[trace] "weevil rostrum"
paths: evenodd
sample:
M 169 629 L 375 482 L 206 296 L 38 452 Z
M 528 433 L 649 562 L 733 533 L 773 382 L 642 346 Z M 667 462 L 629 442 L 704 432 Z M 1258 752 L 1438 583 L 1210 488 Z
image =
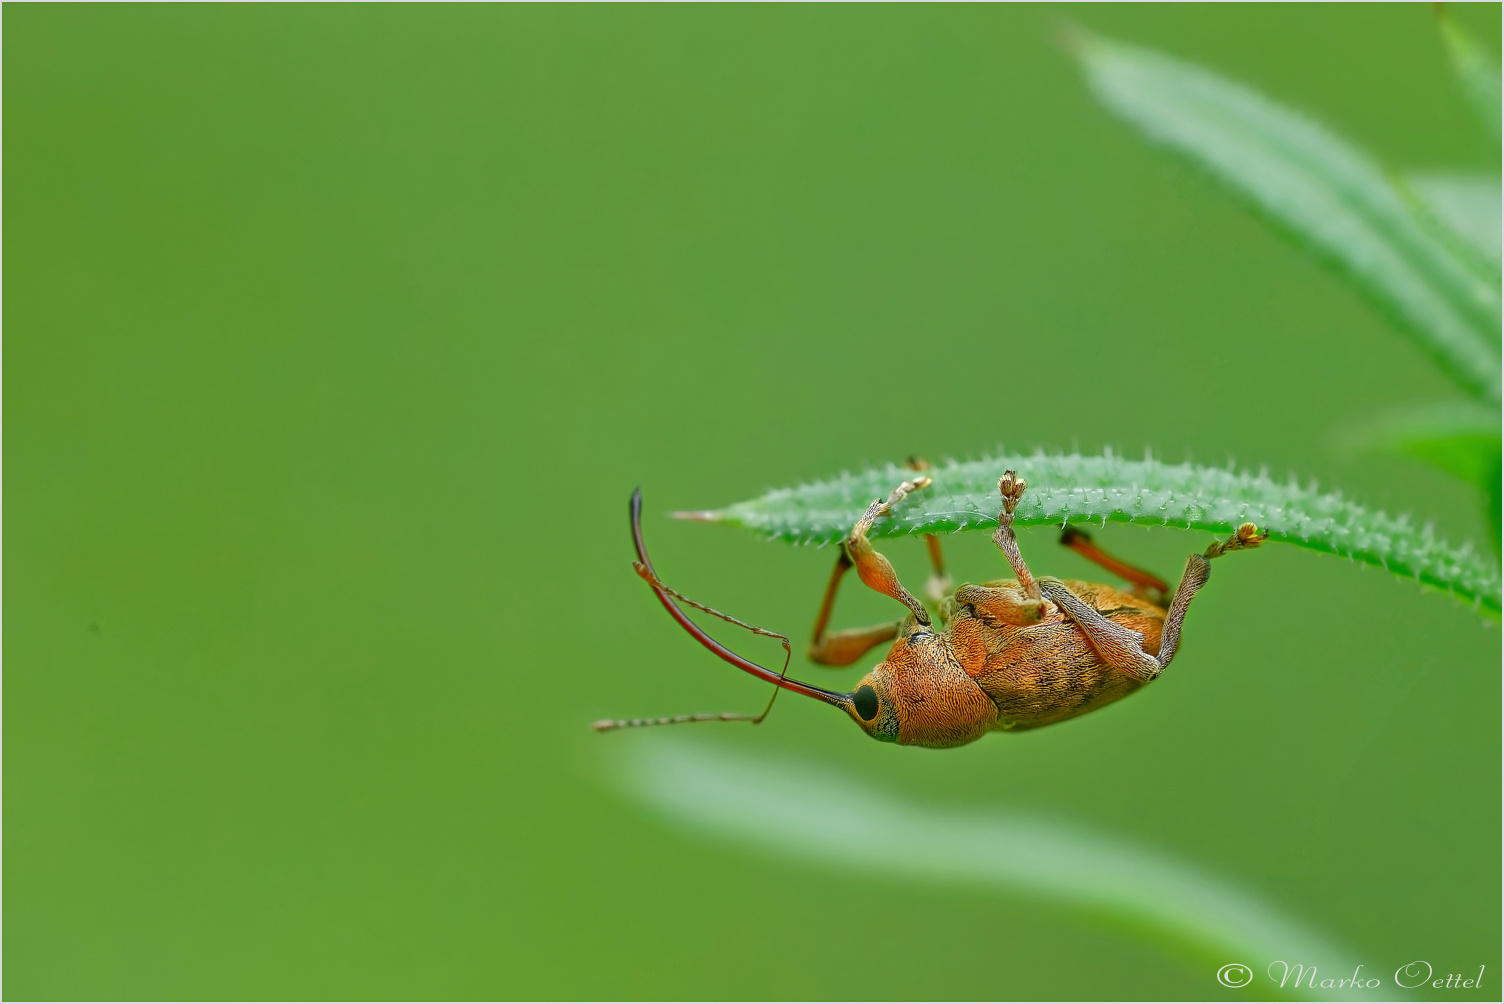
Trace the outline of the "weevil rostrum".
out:
M 1210 560 L 1232 551 L 1256 547 L 1267 537 L 1247 522 L 1231 536 L 1190 557 L 1173 596 L 1160 578 L 1108 556 L 1081 530 L 1066 526 L 1060 543 L 1131 584 L 1127 590 L 1103 584 L 1033 575 L 1020 552 L 1011 523 L 1027 483 L 1010 469 L 999 479 L 1000 520 L 993 538 L 1016 577 L 950 589 L 937 538 L 926 535 L 934 572 L 925 589 L 934 613 L 901 584 L 890 562 L 867 540 L 870 529 L 896 502 L 932 483 L 923 473 L 900 484 L 886 500 L 873 501 L 844 540 L 817 617 L 808 658 L 826 666 L 848 666 L 878 644 L 893 642 L 887 654 L 849 693 L 833 692 L 787 677 L 789 639 L 698 604 L 662 583 L 649 560 L 642 533 L 640 490 L 631 499 L 631 524 L 637 559 L 633 565 L 677 623 L 720 658 L 763 680 L 842 709 L 870 736 L 880 741 L 935 748 L 962 746 L 991 731 L 1025 731 L 1073 718 L 1115 702 L 1155 680 L 1175 656 L 1185 615 L 1194 595 L 1209 580 Z M 867 628 L 826 631 L 839 585 L 852 566 L 863 583 L 908 608 L 902 620 Z M 781 639 L 786 651 L 784 673 L 774 672 L 725 648 L 690 620 L 676 600 L 760 634 Z M 595 722 L 595 729 L 719 720 L 762 721 L 762 715 L 708 714 Z

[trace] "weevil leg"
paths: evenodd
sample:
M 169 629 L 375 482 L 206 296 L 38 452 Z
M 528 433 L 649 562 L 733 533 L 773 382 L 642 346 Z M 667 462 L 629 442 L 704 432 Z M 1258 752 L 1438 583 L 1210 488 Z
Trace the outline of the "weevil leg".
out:
M 904 481 L 892 492 L 887 500 L 875 500 L 866 510 L 843 543 L 845 553 L 854 565 L 863 583 L 876 591 L 888 596 L 907 606 L 920 624 L 928 626 L 933 622 L 930 613 L 900 582 L 889 560 L 873 548 L 867 536 L 875 521 L 889 512 L 891 507 L 909 494 L 927 487 L 931 482 L 930 477 L 922 475 L 912 480 Z
M 1145 681 L 1152 680 L 1170 664 L 1178 648 L 1179 636 L 1187 610 L 1197 591 L 1210 579 L 1210 560 L 1230 551 L 1257 547 L 1266 537 L 1252 523 L 1244 523 L 1228 540 L 1212 544 L 1203 555 L 1190 555 L 1184 574 L 1172 600 L 1162 629 L 1160 649 L 1156 657 L 1143 651 L 1141 634 L 1109 620 L 1100 612 L 1083 601 L 1056 579 L 1040 580 L 1044 593 L 1060 607 L 1085 633 L 1093 646 L 1108 664 Z
M 924 537 L 933 570 L 925 585 L 925 597 L 930 603 L 938 605 L 951 591 L 953 583 L 946 571 L 940 541 L 937 535 L 926 533 Z M 909 457 L 906 466 L 917 472 L 924 472 L 931 468 L 930 462 L 916 455 Z
M 1030 572 L 1022 556 L 1012 527 L 1015 509 L 1027 486 L 1027 482 L 1016 476 L 1015 472 L 1008 470 L 999 481 L 999 487 L 1002 498 L 1003 507 L 999 517 L 999 526 L 993 537 L 994 542 L 1003 552 L 1015 574 L 1025 598 L 1036 600 L 1042 599 L 1040 587 Z
M 899 622 L 864 628 L 850 629 L 826 634 L 837 591 L 846 572 L 854 566 L 843 547 L 839 554 L 824 595 L 807 655 L 815 663 L 831 666 L 846 666 L 854 662 L 873 647 L 886 641 L 890 641 L 897 635 Z
M 1267 537 L 1267 533 L 1260 534 L 1253 523 L 1244 523 L 1225 541 L 1213 542 L 1202 555 L 1191 555 L 1188 559 L 1186 569 L 1173 597 L 1164 623 L 1158 660 L 1162 668 L 1169 665 L 1178 647 L 1180 632 L 1186 612 L 1196 592 L 1208 581 L 1210 574 L 1210 560 L 1232 551 L 1258 547 Z
M 898 634 L 902 621 L 872 627 L 841 630 L 815 639 L 806 651 L 811 661 L 823 665 L 837 667 L 851 665 L 875 646 L 893 640 Z
M 1042 599 L 1028 599 L 1017 589 L 1006 586 L 981 586 L 968 584 L 960 587 L 954 592 L 957 606 L 970 607 L 982 615 L 1007 625 L 1020 626 L 1038 623 L 1046 614 L 1050 602 Z
M 1167 583 L 1151 573 L 1121 561 L 1104 552 L 1093 543 L 1091 536 L 1084 531 L 1072 526 L 1066 526 L 1062 532 L 1060 543 L 1090 561 L 1117 576 L 1131 583 L 1136 587 L 1135 591 L 1163 602 L 1169 591 Z
M 1152 681 L 1163 669 L 1160 660 L 1144 651 L 1142 634 L 1108 620 L 1104 615 L 1074 594 L 1059 579 L 1045 578 L 1039 581 L 1044 596 L 1057 605 L 1063 613 L 1079 627 L 1106 663 L 1145 682 Z
M 842 545 L 837 547 L 839 551 L 835 565 L 825 591 L 815 625 L 811 648 L 811 655 L 813 659 L 813 649 L 820 644 L 824 636 L 833 608 L 836 595 L 844 576 L 854 565 Z
M 855 566 L 862 581 L 871 588 L 903 603 L 920 624 L 930 625 L 930 612 L 900 583 L 889 560 L 874 549 L 866 536 L 877 519 L 887 514 L 892 506 L 910 493 L 927 487 L 932 481 L 927 475 L 902 482 L 886 500 L 878 500 L 870 505 L 841 544 L 841 549 L 823 598 L 811 643 L 807 651 L 808 657 L 816 663 L 833 666 L 849 665 L 875 646 L 895 639 L 904 621 L 826 633 L 837 591 L 846 572 Z M 932 561 L 936 571 L 929 584 L 930 591 L 941 588 L 935 602 L 949 591 L 949 581 L 945 577 L 938 539 L 926 534 Z M 927 469 L 929 464 L 918 458 L 910 458 L 908 465 L 917 471 Z

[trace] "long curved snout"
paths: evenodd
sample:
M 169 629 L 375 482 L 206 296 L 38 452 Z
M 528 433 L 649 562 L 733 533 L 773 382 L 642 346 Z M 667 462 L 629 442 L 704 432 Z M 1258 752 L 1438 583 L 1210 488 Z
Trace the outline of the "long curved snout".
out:
M 853 695 L 828 691 L 780 674 L 747 659 L 722 645 L 691 621 L 657 577 L 646 549 L 641 524 L 642 497 L 640 488 L 633 491 L 630 504 L 630 517 L 633 540 L 637 555 L 636 571 L 647 583 L 673 619 L 693 638 L 723 660 L 764 681 L 784 689 L 846 709 L 853 707 Z

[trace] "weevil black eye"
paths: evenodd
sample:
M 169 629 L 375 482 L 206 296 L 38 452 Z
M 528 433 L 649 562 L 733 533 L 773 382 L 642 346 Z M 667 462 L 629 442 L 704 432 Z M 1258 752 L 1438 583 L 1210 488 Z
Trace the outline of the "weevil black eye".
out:
M 879 702 L 874 688 L 869 685 L 864 685 L 856 689 L 853 695 L 854 705 L 859 717 L 864 721 L 872 721 L 876 716 L 879 709 Z

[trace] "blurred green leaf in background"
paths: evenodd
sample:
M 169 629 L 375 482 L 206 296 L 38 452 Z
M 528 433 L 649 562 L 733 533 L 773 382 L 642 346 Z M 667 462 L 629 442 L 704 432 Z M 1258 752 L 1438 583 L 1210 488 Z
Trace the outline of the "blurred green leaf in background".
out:
M 694 598 L 791 637 L 811 627 L 832 554 L 662 517 L 908 456 L 1143 456 L 1212 471 L 1258 470 L 1452 541 L 1484 540 L 1498 520 L 1477 503 L 1497 413 L 1497 228 L 1475 225 L 1499 160 L 1426 5 L 705 5 L 36 5 L 3 7 L 6 267 L 4 661 L 5 987 L 13 999 L 1251 999 L 1269 994 L 1217 983 L 1219 965 L 1306 961 L 1329 973 L 1350 957 L 1383 978 L 1419 959 L 1445 974 L 1487 970 L 1483 988 L 1413 991 L 1418 999 L 1496 999 L 1500 956 L 1500 636 L 1464 605 L 1303 547 L 1266 547 L 1227 567 L 1198 597 L 1174 667 L 1145 694 L 1073 722 L 940 753 L 874 744 L 816 702 L 782 702 L 762 726 L 701 726 L 672 773 L 651 751 L 683 736 L 592 734 L 593 719 L 760 707 L 767 694 L 678 633 L 632 570 L 625 502 L 640 484 L 658 570 Z M 748 805 L 693 794 L 730 777 L 755 780 L 813 833 L 811 779 L 867 811 L 865 834 L 925 834 L 967 818 L 974 843 L 1003 839 L 993 821 L 1055 820 L 1042 843 L 1079 841 L 1096 877 L 1123 861 L 1125 887 L 1156 868 L 1215 917 L 1249 904 L 1311 937 L 1273 941 L 1306 958 L 1220 958 L 1058 893 L 1060 870 L 1001 860 L 972 885 L 839 850 L 839 833 L 776 845 Z M 1095 536 L 1124 560 L 1173 576 L 1204 536 L 1110 520 Z M 1449 6 L 1472 80 L 1493 65 L 1499 6 Z M 987 534 L 956 534 L 945 555 L 957 582 L 1006 574 Z M 1019 537 L 1040 574 L 1094 577 L 1042 523 Z M 1240 193 L 1351 281 L 1335 282 L 1225 195 Z M 1060 18 L 1087 23 L 1088 86 L 1056 38 Z M 889 617 L 889 601 L 851 589 L 837 612 L 844 625 Z M 656 765 L 658 801 L 620 783 L 637 750 Z M 906 580 L 923 577 L 924 547 L 902 539 L 883 547 Z M 1284 215 L 1296 197 L 1341 221 L 1312 236 Z M 834 688 L 858 678 L 795 661 L 791 672 Z M 1093 95 L 1183 156 L 1153 150 Z M 1399 454 L 1332 448 L 1351 431 Z M 1208 175 L 1198 143 L 1237 149 Z
M 1191 158 L 1348 279 L 1406 333 L 1478 404 L 1470 410 L 1391 411 L 1366 444 L 1420 457 L 1482 490 L 1497 554 L 1500 540 L 1500 176 L 1418 173 L 1404 180 L 1381 168 L 1374 158 L 1305 116 L 1206 69 L 1073 28 L 1066 34 L 1101 101 L 1158 142 Z M 1497 61 L 1438 4 L 1438 23 L 1459 79 L 1495 144 L 1499 141 L 1500 79 Z
M 1361 964 L 1351 950 L 1340 947 L 1224 880 L 1188 863 L 1058 820 L 1018 814 L 946 813 L 896 799 L 855 779 L 810 763 L 787 763 L 735 754 L 708 744 L 640 740 L 619 763 L 621 784 L 630 792 L 686 824 L 719 837 L 808 859 L 823 867 L 862 869 L 888 885 L 912 882 L 958 886 L 972 891 L 998 888 L 1110 927 L 1183 955 L 1190 964 L 1215 969 L 1227 958 L 1292 957 L 1330 960 L 1328 973 L 1350 974 Z M 1335 1000 L 1407 998 L 1390 983 L 1385 990 L 1301 986 L 1271 996 Z
M 1452 64 L 1467 97 L 1474 107 L 1480 123 L 1497 145 L 1501 137 L 1501 82 L 1498 58 L 1484 47 L 1482 43 L 1452 17 L 1444 4 L 1435 4 L 1438 24 Z

